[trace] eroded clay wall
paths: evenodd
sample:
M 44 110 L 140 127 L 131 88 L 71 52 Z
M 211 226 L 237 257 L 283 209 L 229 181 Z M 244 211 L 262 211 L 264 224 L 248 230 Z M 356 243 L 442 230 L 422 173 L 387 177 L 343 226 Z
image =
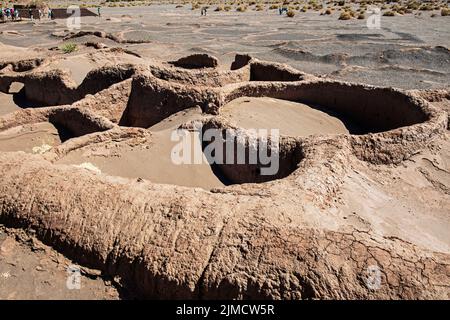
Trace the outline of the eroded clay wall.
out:
M 219 96 L 214 90 L 194 87 L 171 83 L 156 78 L 149 74 L 147 75 L 139 75 L 133 78 L 132 87 L 129 101 L 123 116 L 119 124 L 125 126 L 143 127 L 145 128 L 153 125 L 172 114 L 190 107 L 200 106 L 204 110 L 208 109 L 210 104 L 219 104 Z
M 271 83 L 263 84 L 256 82 L 233 88 L 225 94 L 223 104 L 243 96 L 256 97 L 266 96 L 274 98 L 307 103 L 320 109 L 335 112 L 339 115 L 348 118 L 357 124 L 362 133 L 385 131 L 422 122 L 429 118 L 422 109 L 418 107 L 414 98 L 392 88 L 379 88 L 341 82 L 323 81 L 313 81 L 311 82 Z
M 269 136 L 269 142 L 265 141 L 261 143 L 259 138 L 243 130 L 234 131 L 241 135 L 233 140 L 233 150 L 227 150 L 226 132 L 227 126 L 216 120 L 210 120 L 203 127 L 204 131 L 210 129 L 217 129 L 221 131 L 224 140 L 215 145 L 217 149 L 221 149 L 222 158 L 219 163 L 213 164 L 213 169 L 217 171 L 225 184 L 255 183 L 259 183 L 284 178 L 296 170 L 303 157 L 302 149 L 299 143 L 294 139 L 286 137 L 280 137 L 280 140 L 274 142 L 274 146 L 278 146 L 274 154 L 269 150 L 261 149 L 261 145 L 271 148 L 271 142 Z M 277 161 L 266 164 L 262 164 L 258 155 L 261 151 L 264 156 L 277 158 Z M 240 164 L 237 157 L 237 150 L 244 150 L 245 158 L 244 164 Z M 273 174 L 262 174 L 262 168 L 269 169 L 270 165 L 275 170 Z M 208 146 L 210 142 L 204 142 L 204 149 Z M 251 156 L 258 161 L 255 163 L 250 160 Z M 227 156 L 233 159 L 232 161 L 227 161 Z M 231 151 L 231 155 L 226 154 Z M 219 157 L 216 152 L 215 157 Z M 217 148 L 218 145 L 222 147 Z
M 55 109 L 49 116 L 49 121 L 57 127 L 61 134 L 66 136 L 61 137 L 65 140 L 69 138 L 76 137 L 95 132 L 111 129 L 114 125 L 103 117 L 99 117 L 88 112 L 84 112 L 77 108 L 65 108 L 63 109 Z
M 250 80 L 253 81 L 300 81 L 304 79 L 304 74 L 294 69 L 288 67 L 284 65 L 280 65 L 275 63 L 268 63 L 260 61 L 255 61 L 251 63 Z

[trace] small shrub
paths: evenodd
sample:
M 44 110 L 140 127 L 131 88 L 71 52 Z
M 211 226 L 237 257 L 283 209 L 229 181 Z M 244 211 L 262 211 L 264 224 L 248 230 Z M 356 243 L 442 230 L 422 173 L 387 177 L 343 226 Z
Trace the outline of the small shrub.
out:
M 366 18 L 365 17 L 364 13 L 360 13 L 357 18 L 357 19 L 361 20 Z
M 352 16 L 351 13 L 350 13 L 346 11 L 343 12 L 342 11 L 338 19 L 341 20 L 347 20 L 351 19 Z
M 295 11 L 293 10 L 288 10 L 287 12 L 287 16 L 292 18 L 293 17 L 295 16 Z
M 330 15 L 332 13 L 331 9 L 327 8 L 325 11 L 326 16 L 327 15 Z
M 391 11 L 387 11 L 383 13 L 383 17 L 384 16 L 390 17 L 395 16 L 395 12 Z
M 441 11 L 441 16 L 450 16 L 450 8 L 442 8 Z
M 72 53 L 73 52 L 77 50 L 77 44 L 73 43 L 66 43 L 61 46 L 61 50 L 66 54 Z
M 424 11 L 429 11 L 433 10 L 433 7 L 429 4 L 422 4 L 419 9 L 419 10 Z
M 407 5 L 407 8 L 411 10 L 418 10 L 420 6 L 420 4 L 418 2 L 414 1 L 413 2 L 409 2 Z

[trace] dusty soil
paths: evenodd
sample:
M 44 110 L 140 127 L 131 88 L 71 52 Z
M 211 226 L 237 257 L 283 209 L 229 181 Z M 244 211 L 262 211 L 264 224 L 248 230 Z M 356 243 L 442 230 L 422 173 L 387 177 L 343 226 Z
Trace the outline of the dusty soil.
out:
M 172 162 L 171 157 L 171 151 L 177 142 L 170 141 L 172 130 L 163 130 L 152 134 L 152 144 L 143 144 L 135 147 L 124 144 L 98 146 L 93 150 L 90 148 L 86 151 L 79 149 L 68 154 L 57 162 L 63 164 L 72 164 L 79 165 L 85 163 L 90 163 L 104 173 L 115 176 L 139 179 L 144 179 L 157 183 L 173 184 L 192 187 L 200 187 L 208 190 L 214 187 L 225 186 L 213 172 L 209 164 L 205 162 L 200 165 L 193 166 L 188 164 L 177 165 Z M 193 142 L 195 138 L 192 134 L 191 138 Z M 192 146 L 192 152 L 194 152 L 194 146 Z
M 274 12 L 212 12 L 204 17 L 187 7 L 175 9 L 175 5 L 157 5 L 148 7 L 104 8 L 102 17 L 83 17 L 81 33 L 69 33 L 63 20 L 0 24 L 0 175 L 0 297 L 7 299 L 73 299 L 164 298 L 225 299 L 450 299 L 450 138 L 448 127 L 450 104 L 447 26 L 442 17 L 406 15 L 383 20 L 383 28 L 377 31 L 364 29 L 362 20 L 340 21 L 308 11 L 289 19 Z M 175 165 L 171 160 L 171 131 L 184 127 L 192 136 L 200 122 L 205 128 L 280 128 L 280 172 L 272 177 L 261 176 L 262 165 Z M 81 265 L 81 290 L 67 290 L 67 265 Z M 206 69 L 199 60 L 187 69 L 169 63 L 193 53 L 208 53 Z M 229 70 L 236 53 L 251 54 L 237 70 Z M 367 284 L 368 270 L 375 265 L 379 271 L 376 288 Z M 59 47 L 68 42 L 78 43 L 76 52 L 64 54 Z M 255 146 L 246 143 L 247 151 Z
M 58 131 L 51 123 L 44 122 L 15 127 L 0 133 L 0 151 L 23 151 L 31 153 L 39 153 L 44 152 L 46 148 L 50 148 L 61 143 L 61 140 Z
M 21 299 L 19 300 L 40 299 L 46 300 L 63 299 L 67 300 L 80 299 L 92 300 L 107 299 L 120 299 L 119 293 L 115 286 L 114 281 L 102 279 L 100 273 L 79 266 L 44 244 L 35 238 L 24 233 L 19 230 L 7 229 L 0 227 L 0 299 L 12 300 Z M 72 274 L 67 271 L 69 267 L 80 268 L 80 289 L 71 286 L 72 290 L 67 288 L 67 279 Z
M 341 9 L 336 7 L 331 15 L 320 15 L 321 11 L 297 12 L 296 16 L 290 19 L 274 10 L 253 11 L 250 6 L 246 12 L 238 12 L 234 9 L 228 12 L 215 12 L 213 5 L 208 11 L 208 16 L 200 16 L 200 9 L 192 10 L 190 4 L 177 9 L 175 4 L 156 4 L 149 6 L 112 8 L 102 7 L 102 17 L 82 17 L 82 31 L 102 31 L 130 40 L 152 42 L 148 43 L 118 43 L 113 40 L 90 35 L 69 39 L 65 41 L 81 44 L 88 42 L 100 42 L 112 47 L 124 47 L 138 53 L 145 58 L 172 61 L 188 54 L 205 53 L 214 55 L 225 65 L 231 63 L 235 53 L 248 53 L 257 58 L 285 63 L 305 72 L 350 81 L 411 89 L 444 87 L 449 81 L 449 60 L 448 17 L 443 17 L 436 11 L 415 11 L 411 14 L 389 17 L 381 16 L 381 29 L 367 29 L 366 19 L 338 20 Z M 0 42 L 17 48 L 17 55 L 23 55 L 27 47 L 47 48 L 61 46 L 60 39 L 50 34 L 67 34 L 66 20 L 43 21 L 34 23 L 26 22 L 0 26 L 0 31 L 15 31 L 11 33 L 0 34 Z M 433 13 L 438 13 L 436 17 L 429 17 Z
M 237 126 L 248 129 L 279 129 L 281 134 L 292 136 L 306 136 L 314 134 L 329 134 L 350 133 L 341 120 L 322 111 L 310 107 L 304 104 L 293 102 L 269 98 L 239 98 L 231 102 L 223 107 L 221 114 Z
M 13 95 L 10 94 L 0 93 L 0 105 L 2 106 L 1 108 L 0 115 L 4 115 L 15 111 L 20 110 L 20 107 L 14 102 Z

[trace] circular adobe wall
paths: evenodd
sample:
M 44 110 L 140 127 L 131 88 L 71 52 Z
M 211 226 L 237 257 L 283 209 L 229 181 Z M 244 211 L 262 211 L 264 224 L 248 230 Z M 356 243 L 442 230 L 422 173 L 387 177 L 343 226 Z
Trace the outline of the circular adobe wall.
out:
M 220 87 L 195 88 L 162 80 L 141 81 L 153 76 L 144 74 L 133 79 L 135 93 L 157 97 L 169 93 L 175 103 L 180 93 L 184 105 L 162 103 L 154 104 L 143 99 L 123 107 L 123 113 L 148 114 L 144 126 L 199 102 L 213 102 L 202 105 L 204 112 L 213 116 L 203 124 L 225 129 L 234 126 L 220 117 L 220 107 L 230 100 L 244 96 L 267 96 L 295 101 L 312 101 L 351 115 L 362 101 L 366 112 L 358 117 L 360 121 L 370 123 L 373 118 L 381 120 L 385 130 L 361 135 L 335 135 L 299 137 L 282 137 L 281 148 L 290 159 L 287 172 L 275 180 L 260 184 L 251 183 L 207 190 L 154 183 L 140 179 L 123 179 L 65 165 L 54 165 L 55 160 L 76 148 L 132 138 L 132 142 L 138 145 L 141 139 L 152 140 L 152 134 L 147 129 L 119 127 L 100 115 L 97 121 L 110 124 L 85 135 L 70 139 L 42 155 L 32 155 L 19 152 L 0 152 L 0 222 L 8 226 L 34 230 L 37 236 L 79 263 L 101 270 L 104 274 L 121 277 L 124 284 L 142 298 L 258 299 L 445 298 L 449 296 L 450 278 L 448 274 L 449 256 L 432 252 L 400 239 L 385 238 L 371 232 L 357 230 L 349 225 L 349 230 L 333 229 L 321 222 L 331 217 L 319 214 L 337 195 L 355 155 L 360 159 L 378 163 L 396 163 L 418 151 L 447 129 L 447 115 L 413 95 L 392 89 L 384 89 L 325 80 L 303 81 L 255 81 L 231 84 Z M 67 126 L 71 120 L 79 123 L 64 106 L 50 119 L 52 107 L 26 110 L 0 118 L 1 129 L 23 123 L 52 119 Z M 363 281 L 367 266 L 376 262 L 389 277 L 383 276 L 380 290 L 368 290 Z M 384 94 L 391 103 L 382 107 L 389 111 L 395 103 L 405 112 L 412 111 L 403 120 L 379 113 L 374 109 L 382 103 Z M 113 89 L 106 89 L 95 96 L 77 102 L 76 108 L 80 114 L 86 112 L 90 100 L 111 94 Z M 233 179 L 257 180 L 253 167 L 243 167 Z M 305 211 L 307 206 L 319 215 L 315 220 Z M 92 114 L 82 118 L 90 125 Z M 333 92 L 334 99 L 323 92 Z
M 405 159 L 425 146 L 430 141 L 446 131 L 448 121 L 447 116 L 422 98 L 409 92 L 396 89 L 375 87 L 366 85 L 327 80 L 307 80 L 298 82 L 255 82 L 226 86 L 223 90 L 221 106 L 235 99 L 242 97 L 268 97 L 304 103 L 334 112 L 337 117 L 352 120 L 360 130 L 357 134 L 347 135 L 346 139 L 350 140 L 355 155 L 362 160 L 377 163 L 395 163 Z M 310 138 L 304 137 L 298 139 L 303 140 Z

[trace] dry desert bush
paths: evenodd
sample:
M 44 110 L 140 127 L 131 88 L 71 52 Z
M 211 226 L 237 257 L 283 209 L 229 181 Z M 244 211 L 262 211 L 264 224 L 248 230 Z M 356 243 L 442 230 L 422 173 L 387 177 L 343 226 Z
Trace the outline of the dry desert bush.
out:
M 338 19 L 339 20 L 348 20 L 352 18 L 352 14 L 351 16 L 350 12 L 346 11 L 345 11 L 341 12 L 341 13 Z
M 230 11 L 234 10 L 238 12 L 244 12 L 250 10 L 256 11 L 277 10 L 283 7 L 288 9 L 294 11 L 294 15 L 298 12 L 308 12 L 315 11 L 322 15 L 332 15 L 335 9 L 340 9 L 339 20 L 347 20 L 352 18 L 363 19 L 367 16 L 363 14 L 372 6 L 380 8 L 386 17 L 392 17 L 410 14 L 420 15 L 420 12 L 431 11 L 430 16 L 449 16 L 448 0 L 427 0 L 427 2 L 419 0 L 311 0 L 206 0 L 196 0 L 192 1 L 180 0 L 172 0 L 168 1 L 162 0 L 105 0 L 100 2 L 100 6 L 121 7 L 140 6 L 149 5 L 157 3 L 173 4 L 176 8 L 183 8 L 190 4 L 189 9 L 196 10 L 206 6 L 212 6 L 216 12 Z M 98 5 L 83 2 L 81 6 L 89 7 Z M 44 2 L 41 0 L 36 0 L 36 2 Z M 56 4 L 55 7 L 60 6 Z
M 395 16 L 395 12 L 393 11 L 387 11 L 383 13 L 383 17 L 384 16 L 390 17 Z
M 288 10 L 287 12 L 287 16 L 292 18 L 293 17 L 295 16 L 295 11 L 293 10 Z
M 73 43 L 65 43 L 59 48 L 66 54 L 68 54 L 73 52 L 77 50 L 78 49 L 77 44 Z

